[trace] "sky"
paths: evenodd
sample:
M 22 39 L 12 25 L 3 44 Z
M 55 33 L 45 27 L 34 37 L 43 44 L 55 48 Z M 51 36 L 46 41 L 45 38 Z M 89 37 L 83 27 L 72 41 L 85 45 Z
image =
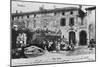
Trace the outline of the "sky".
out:
M 26 2 L 22 1 L 24 2 L 20 1 L 12 1 L 11 6 L 12 4 L 11 8 L 11 12 L 14 13 L 15 13 L 17 9 L 19 13 L 20 11 L 23 12 L 27 12 L 38 11 L 39 9 L 39 7 L 44 7 L 46 9 L 54 9 L 54 7 L 58 8 L 71 7 L 79 7 L 79 5 L 69 5 L 65 4 L 67 5 L 63 4 L 56 4 L 46 3 L 32 2 Z M 92 7 L 90 6 L 83 6 L 83 9 L 87 7 Z

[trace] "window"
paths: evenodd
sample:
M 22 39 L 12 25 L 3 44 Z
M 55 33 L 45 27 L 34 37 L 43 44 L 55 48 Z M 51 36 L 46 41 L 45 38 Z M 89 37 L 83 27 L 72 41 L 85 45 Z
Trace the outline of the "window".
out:
M 66 24 L 66 19 L 65 18 L 61 18 L 60 24 L 61 26 L 65 26 Z
M 73 14 L 73 11 L 71 11 L 70 14 Z
M 58 13 L 54 12 L 54 16 Z
M 70 18 L 69 22 L 69 26 L 73 26 L 74 24 L 74 18 Z
M 20 17 L 23 19 L 23 16 Z
M 27 15 L 27 18 L 29 18 L 29 15 Z
M 17 20 L 17 17 L 14 17 L 14 20 Z
M 36 17 L 36 14 L 34 14 L 34 17 Z
M 62 15 L 65 15 L 65 12 L 62 12 Z
M 14 17 L 12 15 L 12 20 L 14 20 Z
M 34 28 L 36 28 L 36 20 L 34 20 L 33 25 Z
M 19 19 L 19 16 L 17 16 L 17 19 Z

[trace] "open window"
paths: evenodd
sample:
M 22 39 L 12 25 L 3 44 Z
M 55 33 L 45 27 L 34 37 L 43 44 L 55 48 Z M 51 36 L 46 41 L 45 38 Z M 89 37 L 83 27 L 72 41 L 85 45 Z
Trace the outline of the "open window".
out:
M 65 14 L 65 12 L 62 12 L 63 17 Z
M 69 21 L 69 26 L 73 26 L 74 24 L 74 18 L 70 18 Z
M 65 18 L 61 18 L 60 24 L 61 26 L 65 26 L 66 24 L 66 19 Z

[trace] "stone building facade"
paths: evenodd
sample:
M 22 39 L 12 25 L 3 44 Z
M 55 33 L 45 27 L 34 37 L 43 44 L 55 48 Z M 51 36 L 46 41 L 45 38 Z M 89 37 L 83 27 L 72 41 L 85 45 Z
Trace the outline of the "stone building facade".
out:
M 92 14 L 93 13 L 89 14 L 89 10 L 87 8 L 87 13 L 84 13 L 81 9 L 81 8 L 72 7 L 68 7 L 66 8 L 57 8 L 49 10 L 43 9 L 38 11 L 25 13 L 15 13 L 11 15 L 12 19 L 12 23 L 14 24 L 18 24 L 18 22 L 20 27 L 21 24 L 25 26 L 22 26 L 29 29 L 32 31 L 36 30 L 37 29 L 48 29 L 56 32 L 61 31 L 61 36 L 66 39 L 69 43 L 73 42 L 74 43 L 77 45 L 88 45 L 91 35 L 94 35 L 95 38 L 95 35 L 94 34 L 90 34 L 89 28 L 90 22 L 93 21 L 94 24 L 95 20 L 96 19 L 92 20 L 91 19 L 91 17 L 88 16 L 92 15 Z M 81 11 L 81 14 L 84 15 L 82 20 L 82 16 L 81 18 L 79 11 Z M 95 18 L 95 15 L 93 15 L 93 17 Z M 95 30 L 94 28 L 93 32 Z
M 86 8 L 87 12 L 87 16 L 85 18 L 87 19 L 89 32 L 89 39 L 91 40 L 92 39 L 96 40 L 96 7 L 92 7 L 90 8 Z

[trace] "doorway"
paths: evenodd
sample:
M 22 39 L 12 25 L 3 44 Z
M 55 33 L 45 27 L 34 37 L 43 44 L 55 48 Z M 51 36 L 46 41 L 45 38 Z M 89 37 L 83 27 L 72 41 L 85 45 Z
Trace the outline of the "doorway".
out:
M 69 44 L 73 43 L 75 46 L 76 42 L 76 38 L 75 33 L 74 31 L 70 31 L 69 34 Z
M 79 45 L 87 45 L 87 35 L 86 31 L 81 31 L 79 34 Z

